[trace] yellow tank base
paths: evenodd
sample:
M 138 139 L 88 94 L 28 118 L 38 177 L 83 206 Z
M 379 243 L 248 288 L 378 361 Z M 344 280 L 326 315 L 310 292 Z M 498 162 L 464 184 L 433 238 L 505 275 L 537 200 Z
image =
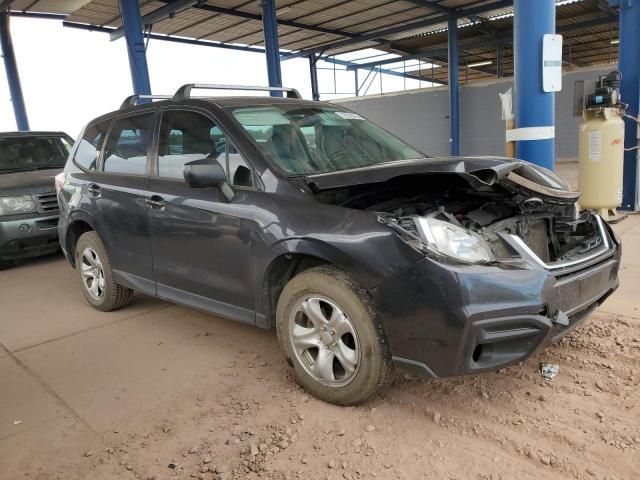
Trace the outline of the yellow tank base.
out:
M 613 224 L 617 223 L 627 218 L 628 214 L 618 213 L 616 208 L 601 208 L 598 212 L 601 217 L 608 223 Z

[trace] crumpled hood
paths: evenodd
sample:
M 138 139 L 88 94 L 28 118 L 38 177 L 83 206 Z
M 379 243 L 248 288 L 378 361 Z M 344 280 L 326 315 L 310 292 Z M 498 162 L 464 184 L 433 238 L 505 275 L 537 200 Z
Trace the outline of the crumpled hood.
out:
M 390 162 L 366 167 L 306 176 L 305 181 L 314 190 L 324 190 L 362 184 L 383 182 L 392 178 L 405 175 L 424 174 L 460 174 L 474 187 L 490 186 L 496 184 L 512 190 L 524 191 L 531 194 L 574 202 L 581 196 L 578 192 L 572 192 L 567 182 L 550 170 L 528 162 L 504 157 L 436 157 Z
M 54 176 L 62 171 L 62 168 L 57 169 L 45 169 L 33 171 L 29 171 L 10 173 L 0 173 L 0 196 L 14 195 L 33 194 L 49 192 L 53 191 L 55 188 Z

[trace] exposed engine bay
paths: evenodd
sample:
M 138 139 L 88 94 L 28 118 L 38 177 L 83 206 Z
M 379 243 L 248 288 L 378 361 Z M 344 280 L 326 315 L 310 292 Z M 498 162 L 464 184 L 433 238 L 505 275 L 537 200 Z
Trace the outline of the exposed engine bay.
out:
M 447 236 L 445 243 L 465 241 L 468 251 L 487 245 L 492 254 L 480 252 L 471 258 L 487 258 L 489 262 L 511 257 L 515 254 L 502 239 L 504 235 L 516 235 L 545 263 L 571 261 L 601 246 L 603 241 L 597 217 L 589 212 L 578 213 L 576 202 L 579 194 L 567 191 L 558 195 L 533 181 L 513 172 L 501 179 L 485 177 L 481 174 L 438 173 L 403 175 L 380 182 L 340 187 L 315 192 L 316 199 L 323 203 L 377 213 L 380 221 L 387 224 L 413 245 L 420 248 L 417 242 L 438 244 L 438 237 Z M 473 236 L 478 239 L 474 247 Z M 472 239 L 464 240 L 464 234 Z

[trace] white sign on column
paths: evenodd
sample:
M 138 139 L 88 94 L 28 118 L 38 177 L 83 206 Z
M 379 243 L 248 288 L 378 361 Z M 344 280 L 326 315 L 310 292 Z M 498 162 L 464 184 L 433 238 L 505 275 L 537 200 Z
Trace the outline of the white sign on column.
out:
M 562 66 L 563 62 L 562 55 L 562 46 L 563 40 L 561 35 L 551 34 L 544 34 L 543 39 L 542 68 L 543 92 L 556 92 L 561 91 L 562 85 Z

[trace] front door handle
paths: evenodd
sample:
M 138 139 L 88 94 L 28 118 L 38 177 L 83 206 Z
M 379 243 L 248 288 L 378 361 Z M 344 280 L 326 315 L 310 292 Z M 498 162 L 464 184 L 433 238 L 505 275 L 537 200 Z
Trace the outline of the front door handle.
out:
M 163 211 L 165 208 L 165 202 L 163 198 L 157 195 L 152 195 L 149 199 L 145 199 L 145 204 L 150 208 L 153 210 L 158 211 Z
M 93 183 L 89 185 L 87 191 L 92 195 L 98 197 L 96 196 L 100 196 L 101 192 L 101 187 L 98 185 Z

